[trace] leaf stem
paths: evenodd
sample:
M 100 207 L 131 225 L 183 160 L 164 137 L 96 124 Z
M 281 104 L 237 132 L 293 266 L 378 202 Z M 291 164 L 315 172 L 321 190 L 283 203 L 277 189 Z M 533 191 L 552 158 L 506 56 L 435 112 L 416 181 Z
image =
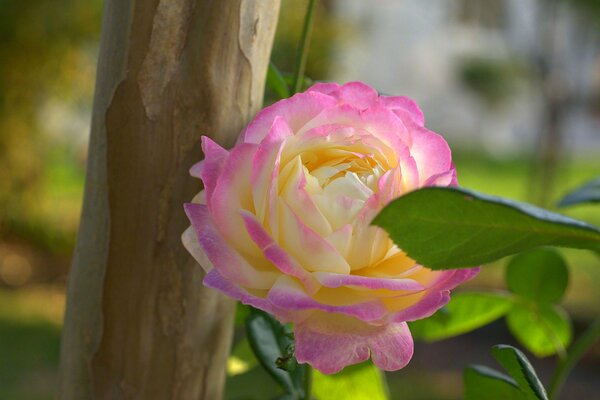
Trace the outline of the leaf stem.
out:
M 566 379 L 573 368 L 584 355 L 589 348 L 600 338 L 600 318 L 598 316 L 571 347 L 567 357 L 559 362 L 551 380 L 549 391 L 549 398 L 553 400 L 557 399 L 560 393 Z
M 312 394 L 311 396 L 312 391 L 313 371 L 312 367 L 310 365 L 306 364 L 306 369 L 304 383 L 304 396 L 302 400 L 311 400 L 312 398 Z
M 316 1 L 314 0 L 308 0 L 307 8 L 300 40 L 297 51 L 294 74 L 294 77 L 292 89 L 292 94 L 298 93 L 302 90 L 302 86 L 308 54 L 308 42 L 309 44 L 312 30 L 315 5 Z

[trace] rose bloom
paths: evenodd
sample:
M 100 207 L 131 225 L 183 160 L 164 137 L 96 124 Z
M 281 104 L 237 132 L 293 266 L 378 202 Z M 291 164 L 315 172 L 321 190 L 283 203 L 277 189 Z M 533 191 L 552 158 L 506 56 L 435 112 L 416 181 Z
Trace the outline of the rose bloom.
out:
M 334 83 L 320 83 L 303 92 L 263 109 L 245 129 L 235 147 L 228 152 L 205 136 L 201 142 L 205 159 L 191 168 L 191 174 L 203 180 L 204 190 L 184 208 L 192 224 L 182 237 L 186 247 L 207 272 L 204 283 L 244 303 L 271 313 L 282 322 L 294 322 L 297 361 L 311 365 L 326 374 L 338 372 L 345 367 L 369 359 L 384 370 L 396 370 L 404 367 L 413 355 L 413 340 L 406 322 L 428 317 L 449 301 L 450 290 L 476 274 L 478 269 L 433 271 L 415 262 L 393 243 L 384 230 L 370 224 L 379 211 L 393 199 L 419 187 L 457 185 L 456 175 L 448 145 L 441 136 L 425 128 L 423 114 L 415 102 L 405 97 L 381 96 L 372 88 L 360 82 L 352 82 L 341 86 Z

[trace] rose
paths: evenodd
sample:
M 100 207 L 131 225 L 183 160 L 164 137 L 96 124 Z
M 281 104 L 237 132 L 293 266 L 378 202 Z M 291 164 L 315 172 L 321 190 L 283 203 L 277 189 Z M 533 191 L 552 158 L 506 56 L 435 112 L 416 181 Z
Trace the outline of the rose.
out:
M 318 83 L 305 92 L 278 102 L 260 112 L 243 132 L 235 147 L 229 152 L 206 137 L 201 141 L 205 159 L 192 167 L 191 174 L 202 179 L 205 189 L 185 209 L 192 225 L 183 235 L 183 243 L 206 270 L 205 284 L 245 303 L 273 314 L 281 321 L 295 323 L 296 355 L 299 362 L 307 362 L 324 373 L 334 373 L 349 365 L 371 358 L 383 370 L 396 370 L 406 366 L 413 354 L 413 341 L 406 322 L 427 317 L 449 301 L 449 290 L 477 274 L 477 269 L 434 271 L 417 264 L 392 243 L 386 232 L 369 224 L 381 208 L 391 200 L 411 190 L 428 185 L 457 185 L 449 147 L 442 137 L 424 127 L 423 115 L 416 103 L 405 97 L 378 96 L 375 90 L 359 81 L 341 86 L 333 83 Z

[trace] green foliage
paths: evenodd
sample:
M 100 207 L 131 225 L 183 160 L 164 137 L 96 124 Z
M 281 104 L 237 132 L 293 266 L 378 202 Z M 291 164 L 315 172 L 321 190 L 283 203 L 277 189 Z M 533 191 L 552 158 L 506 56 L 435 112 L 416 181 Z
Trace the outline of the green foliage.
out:
M 238 375 L 254 368 L 259 363 L 255 356 L 247 338 L 243 338 L 233 347 L 228 363 L 228 373 L 231 375 Z
M 524 68 L 517 63 L 511 60 L 480 58 L 469 58 L 463 61 L 460 71 L 460 79 L 464 85 L 478 95 L 490 105 L 496 105 L 510 98 L 516 92 L 517 84 L 524 74 Z
M 235 321 L 234 325 L 236 326 L 234 327 L 240 327 L 245 326 L 246 321 L 251 312 L 251 307 L 238 302 L 236 305 Z
M 543 248 L 520 254 L 512 259 L 507 268 L 507 282 L 512 294 L 502 293 L 483 293 L 469 292 L 455 294 L 447 306 L 429 318 L 410 323 L 411 331 L 416 339 L 427 341 L 435 341 L 463 334 L 488 324 L 504 316 L 510 331 L 521 344 L 538 357 L 543 357 L 558 353 L 562 358 L 572 338 L 572 329 L 570 321 L 565 311 L 553 304 L 562 298 L 568 282 L 568 268 L 562 256 L 554 250 Z
M 527 398 L 536 399 L 546 399 L 546 392 L 537 375 L 526 356 L 519 350 L 511 346 L 505 345 L 497 345 L 492 348 L 492 355 L 496 360 L 509 374 L 516 382 L 520 388 L 525 394 Z
M 467 367 L 464 374 L 465 394 L 465 400 L 498 400 L 503 399 L 526 400 L 547 400 L 547 394 L 535 371 L 523 353 L 514 347 L 506 345 L 497 345 L 492 348 L 492 355 L 501 366 L 505 369 L 509 376 L 486 367 L 478 366 Z
M 427 341 L 434 341 L 443 339 L 466 333 L 486 325 L 505 315 L 510 310 L 513 305 L 512 300 L 504 294 L 500 293 L 486 293 L 464 292 L 453 295 L 451 300 L 446 307 L 442 309 L 429 318 L 410 323 L 410 328 L 411 332 L 416 339 Z
M 596 203 L 600 202 L 600 177 L 585 184 L 569 193 L 561 199 L 558 205 L 559 207 L 563 207 L 582 204 L 591 203 Z
M 595 23 L 600 27 L 600 3 L 596 0 L 562 0 L 568 2 L 576 6 L 584 17 L 589 19 Z
M 514 257 L 507 266 L 506 275 L 506 281 L 508 286 L 511 291 L 525 298 L 529 299 L 542 303 L 551 303 L 560 301 L 564 294 L 569 282 L 569 272 L 566 263 L 561 255 L 555 250 L 542 248 L 522 253 Z
M 519 304 L 512 308 L 508 314 L 506 320 L 510 331 L 519 341 L 523 345 L 537 357 L 544 357 L 557 353 L 564 356 L 565 350 L 570 343 L 572 338 L 572 327 L 567 313 L 559 307 L 548 304 Z
M 600 250 L 600 230 L 588 224 L 523 203 L 486 195 L 460 188 L 440 187 L 429 187 L 413 191 L 391 202 L 378 215 L 372 223 L 385 229 L 396 244 L 419 263 L 433 269 L 444 269 L 470 267 L 496 260 L 502 257 L 545 245 L 554 245 L 574 248 Z
M 285 399 L 301 399 L 305 398 L 304 390 L 308 372 L 307 366 L 298 364 L 293 356 L 293 337 L 290 327 L 281 324 L 270 315 L 262 311 L 252 308 L 246 322 L 246 332 L 249 344 L 261 365 L 285 391 Z
M 306 74 L 316 79 L 326 79 L 332 62 L 334 39 L 348 35 L 348 23 L 343 24 L 337 21 L 325 2 L 317 1 L 314 18 L 314 25 L 311 37 L 310 52 L 306 68 Z M 283 0 L 281 7 L 277 31 L 272 52 L 272 61 L 283 71 L 290 72 L 294 71 L 294 64 L 297 48 L 301 34 L 307 5 L 307 0 Z
M 465 396 L 465 400 L 521 400 L 525 398 L 514 379 L 506 375 L 485 366 L 474 365 L 466 368 L 464 374 Z
M 68 152 L 62 152 L 62 162 L 66 165 L 75 164 L 79 170 L 83 169 L 81 163 L 83 154 L 72 151 L 75 146 L 65 137 L 49 137 L 49 119 L 56 120 L 68 118 L 59 112 L 45 111 L 49 104 L 58 104 L 69 111 L 89 108 L 93 87 L 95 55 L 101 22 L 102 0 L 65 0 L 58 3 L 52 0 L 21 1 L 17 0 L 3 0 L 0 7 L 0 108 L 0 235 L 13 234 L 29 238 L 34 233 L 34 241 L 54 252 L 65 252 L 72 247 L 74 232 L 71 215 L 78 219 L 79 207 L 71 207 L 70 199 L 64 202 L 48 198 L 62 195 L 69 182 L 48 182 L 48 170 L 54 166 L 53 153 L 57 146 L 65 144 L 72 149 Z M 39 205 L 42 200 L 53 204 L 50 213 L 41 213 Z M 47 186 L 51 184 L 55 185 L 49 193 Z M 78 183 L 78 188 L 82 188 L 83 178 Z M 81 200 L 77 194 L 77 204 Z M 44 203 L 43 208 L 51 208 Z
M 325 375 L 314 370 L 313 389 L 313 397 L 319 400 L 339 399 L 358 400 L 386 400 L 388 397 L 384 375 L 371 362 L 360 364 L 347 367 L 340 373 L 333 375 Z
M 53 290 L 46 287 L 31 288 L 16 290 L 7 290 L 0 287 L 0 399 L 50 400 L 55 390 L 59 357 L 60 333 L 62 318 L 63 303 L 62 296 L 58 290 Z
M 565 349 L 570 344 L 572 337 L 572 329 L 570 321 L 566 312 L 553 304 L 561 300 L 567 287 L 569 279 L 569 271 L 566 263 L 561 255 L 553 249 L 541 248 L 520 254 L 512 258 L 506 269 L 506 279 L 508 287 L 517 297 L 514 306 L 507 315 L 507 324 L 512 334 L 518 339 L 521 344 L 538 357 L 544 357 L 557 353 L 561 356 L 565 356 Z
M 277 94 L 280 99 L 284 99 L 290 97 L 290 89 L 285 79 L 282 74 L 272 62 L 270 62 L 267 74 L 267 79 L 266 83 L 267 87 Z

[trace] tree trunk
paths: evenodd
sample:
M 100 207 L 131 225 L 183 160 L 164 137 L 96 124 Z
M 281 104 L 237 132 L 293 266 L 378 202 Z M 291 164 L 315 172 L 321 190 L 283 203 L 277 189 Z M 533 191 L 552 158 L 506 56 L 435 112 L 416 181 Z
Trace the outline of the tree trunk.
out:
M 241 129 L 261 106 L 266 72 L 278 14 L 279 0 L 106 0 L 95 94 L 82 220 L 68 286 L 68 297 L 61 351 L 59 399 L 220 399 L 223 387 L 226 361 L 231 339 L 234 303 L 202 285 L 203 272 L 180 244 L 180 236 L 188 224 L 182 206 L 200 190 L 200 182 L 188 176 L 188 168 L 202 157 L 199 145 L 200 135 L 205 134 L 226 146 L 232 145 Z

